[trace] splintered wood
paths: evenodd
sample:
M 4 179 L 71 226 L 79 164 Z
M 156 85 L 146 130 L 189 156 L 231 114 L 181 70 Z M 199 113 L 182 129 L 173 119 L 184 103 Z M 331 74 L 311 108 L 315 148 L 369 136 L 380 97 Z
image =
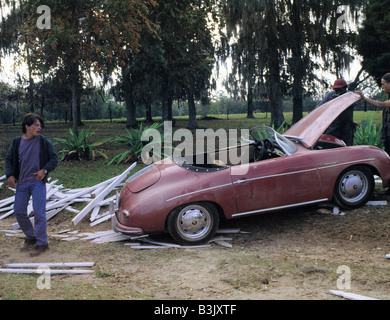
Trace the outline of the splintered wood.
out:
M 71 222 L 75 226 L 89 215 L 90 225 L 92 227 L 107 221 L 111 219 L 113 214 L 109 206 L 112 203 L 116 203 L 117 196 L 110 195 L 127 177 L 136 164 L 135 162 L 121 174 L 91 187 L 75 189 L 66 189 L 55 180 L 46 184 L 46 197 L 47 201 L 46 210 L 46 216 L 47 220 L 64 211 L 76 214 Z M 78 230 L 67 229 L 54 233 L 48 234 L 51 239 L 61 241 L 89 241 L 97 244 L 111 242 L 118 242 L 123 241 L 126 245 L 133 249 L 149 249 L 172 248 L 207 248 L 214 244 L 230 249 L 233 245 L 229 242 L 233 239 L 222 236 L 214 238 L 206 244 L 195 246 L 181 246 L 177 244 L 154 241 L 146 235 L 136 237 L 118 233 L 113 230 L 79 233 Z M 13 214 L 13 204 L 16 197 L 13 196 L 0 201 L 0 220 L 7 218 Z M 4 232 L 7 237 L 25 237 L 21 231 L 18 223 L 14 223 L 11 230 L 0 230 L 0 233 Z M 221 229 L 216 232 L 226 234 L 243 233 L 239 229 Z M 82 210 L 78 210 L 72 207 L 73 203 L 85 202 L 87 203 Z M 28 215 L 32 217 L 30 219 L 34 224 L 32 201 L 28 206 Z M 5 179 L 4 175 L 0 181 Z

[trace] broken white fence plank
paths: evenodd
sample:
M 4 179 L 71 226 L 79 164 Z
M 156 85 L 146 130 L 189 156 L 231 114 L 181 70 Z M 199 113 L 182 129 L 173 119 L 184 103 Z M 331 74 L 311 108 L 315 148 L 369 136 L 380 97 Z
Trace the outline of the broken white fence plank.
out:
M 123 234 L 119 234 L 117 233 L 114 235 L 109 235 L 97 238 L 91 241 L 91 243 L 100 243 L 113 242 L 117 242 L 121 241 L 130 240 L 131 238 L 132 237 Z
M 84 238 L 81 238 L 81 240 L 91 240 L 102 237 L 106 235 L 112 234 L 115 232 L 112 230 L 108 230 L 110 231 L 103 231 L 97 232 L 92 235 L 88 236 Z
M 150 244 L 155 245 L 170 247 L 177 247 L 177 248 L 181 246 L 177 244 L 168 243 L 164 242 L 160 242 L 152 240 L 152 239 L 145 238 L 143 239 L 142 240 L 142 241 Z
M 196 249 L 209 248 L 212 246 L 209 244 L 205 244 L 207 245 L 202 245 L 186 246 L 180 246 L 181 249 Z
M 218 240 L 214 241 L 215 243 L 224 247 L 231 248 L 232 248 L 232 244 L 229 243 L 225 241 L 221 240 Z
M 11 233 L 22 233 L 22 231 L 20 230 L 0 230 L 0 232 Z
M 108 198 L 98 203 L 98 206 L 105 206 L 110 205 L 108 204 L 112 201 L 116 201 L 115 200 L 117 196 L 115 195 L 113 196 Z
M 0 217 L 0 221 L 1 220 L 13 214 L 14 212 L 13 208 L 12 210 L 11 210 L 8 212 L 4 214 Z
M 57 231 L 57 234 L 61 234 L 69 232 L 71 229 L 66 229 L 62 230 L 61 229 L 58 233 Z
M 100 205 L 97 206 L 92 209 L 91 217 L 90 215 L 90 221 L 93 222 L 96 218 L 96 217 L 99 213 L 100 209 Z
M 239 228 L 235 229 L 237 228 L 234 228 L 230 229 L 219 229 L 215 232 L 219 234 L 232 233 L 240 233 L 240 229 Z
M 58 200 L 55 204 L 46 207 L 46 210 L 57 208 L 73 200 L 76 202 L 76 199 L 83 197 L 87 194 L 90 193 L 96 189 L 100 187 L 109 181 L 114 181 L 115 177 L 91 187 L 84 188 L 72 190 L 72 192 L 69 192 L 69 196 L 59 201 Z M 64 194 L 68 192 L 63 191 Z
M 91 223 L 90 224 L 91 227 L 95 226 L 99 224 L 107 221 L 112 218 L 112 214 L 111 216 L 108 212 L 107 214 L 98 219 Z
M 7 205 L 13 204 L 14 200 L 15 200 L 15 196 L 14 196 L 1 200 L 0 205 L 0 207 L 3 207 Z
M 379 300 L 377 299 L 360 295 L 346 292 L 335 290 L 330 290 L 329 292 L 335 295 L 340 296 L 346 299 L 355 300 Z
M 93 262 L 88 262 L 90 261 L 86 262 L 64 262 L 44 263 L 15 263 L 5 264 L 4 267 L 7 268 L 31 268 L 43 266 L 48 267 L 59 267 L 63 268 L 67 267 L 71 268 L 76 267 L 92 267 L 96 264 Z
M 41 268 L 33 269 L 21 269 L 15 268 L 17 269 L 8 268 L 2 268 L 4 269 L 0 269 L 0 273 L 12 273 L 39 274 L 44 274 L 42 273 L 49 274 L 85 274 L 94 273 L 94 270 L 90 270 L 72 269 L 62 269 L 64 270 L 56 269 L 47 269 Z M 41 267 L 44 267 L 44 265 L 41 265 Z
M 78 240 L 81 238 L 77 236 L 75 237 L 73 237 L 61 238 L 62 241 L 73 241 Z
M 9 206 L 0 208 L 0 212 L 8 211 L 13 209 L 13 205 Z
M 232 241 L 233 239 L 229 237 L 226 237 L 220 236 L 215 238 L 214 238 L 209 241 L 209 243 L 217 241 Z
M 81 211 L 76 209 L 75 209 L 70 206 L 67 206 L 65 209 L 66 211 L 74 213 L 78 213 Z
M 365 204 L 367 205 L 378 206 L 385 206 L 387 205 L 387 201 L 385 200 L 381 201 L 383 200 L 379 200 L 377 201 L 369 201 Z
M 168 246 L 152 245 L 134 245 L 129 247 L 132 249 L 142 249 L 140 250 L 145 249 L 164 249 L 173 248 Z
M 136 166 L 136 162 L 135 162 L 127 169 L 113 181 L 93 200 L 75 217 L 72 220 L 73 224 L 76 225 L 85 217 L 96 204 L 103 200 L 105 196 L 109 193 L 120 183 L 124 180 L 132 169 Z

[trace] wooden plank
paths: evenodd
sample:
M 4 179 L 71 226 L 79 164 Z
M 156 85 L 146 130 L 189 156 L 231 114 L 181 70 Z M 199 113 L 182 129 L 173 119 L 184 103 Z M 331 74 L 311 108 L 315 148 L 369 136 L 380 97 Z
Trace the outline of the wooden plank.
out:
M 96 206 L 96 204 L 103 200 L 106 195 L 110 192 L 120 183 L 124 180 L 132 169 L 136 166 L 136 162 L 135 162 L 127 169 L 113 181 L 93 200 L 75 217 L 72 220 L 73 224 L 76 225 L 92 210 L 92 208 Z
M 9 268 L 2 268 L 4 269 L 0 269 L 0 273 L 11 273 L 32 274 L 82 274 L 86 274 L 93 273 L 96 271 L 92 270 L 70 269 L 65 269 L 61 270 L 57 269 L 43 269 L 39 268 L 35 269 L 29 269 Z M 44 266 L 43 264 L 42 267 Z
M 14 212 L 13 208 L 12 210 L 11 210 L 8 212 L 4 214 L 0 217 L 0 221 L 1 220 L 13 214 Z
M 373 298 L 356 294 L 352 293 L 345 292 L 336 290 L 330 290 L 329 292 L 335 295 L 340 296 L 346 299 L 353 300 L 379 300 L 374 298 Z
M 143 238 L 142 241 L 153 245 L 157 245 L 169 247 L 175 247 L 177 248 L 181 246 L 177 244 L 175 244 L 163 242 L 154 241 L 154 240 L 146 238 Z
M 56 262 L 52 263 L 15 263 L 5 264 L 4 267 L 7 268 L 33 268 L 42 266 L 49 267 L 59 267 L 63 268 L 68 267 L 72 268 L 73 267 L 92 267 L 96 264 L 93 262 Z
M 87 194 L 92 192 L 96 189 L 107 183 L 107 181 L 114 181 L 115 177 L 108 180 L 98 184 L 92 187 L 84 188 L 73 190 L 75 192 L 70 192 L 68 196 L 52 205 L 46 207 L 46 210 L 57 208 L 71 201 L 72 200 L 76 201 L 76 199 L 86 195 Z M 65 193 L 64 190 L 63 193 Z
M 91 228 L 92 227 L 104 222 L 109 221 L 107 220 L 111 219 L 112 215 L 111 215 L 107 213 L 107 214 L 98 219 L 97 218 L 94 222 L 90 223 Z

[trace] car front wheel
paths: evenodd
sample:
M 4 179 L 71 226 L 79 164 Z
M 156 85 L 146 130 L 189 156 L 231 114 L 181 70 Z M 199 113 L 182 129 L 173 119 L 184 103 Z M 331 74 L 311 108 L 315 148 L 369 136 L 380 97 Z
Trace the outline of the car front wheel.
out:
M 172 237 L 178 242 L 185 245 L 196 245 L 205 243 L 211 239 L 215 234 L 219 224 L 219 218 L 218 213 L 214 205 L 207 203 L 194 203 L 177 208 L 172 211 L 168 218 L 167 224 L 168 230 Z
M 357 166 L 348 169 L 344 171 L 338 178 L 336 182 L 334 193 L 334 197 L 337 204 L 344 208 L 351 208 L 351 209 L 359 207 L 365 204 L 369 199 L 372 195 L 374 191 L 374 178 L 372 173 L 370 169 L 364 166 Z

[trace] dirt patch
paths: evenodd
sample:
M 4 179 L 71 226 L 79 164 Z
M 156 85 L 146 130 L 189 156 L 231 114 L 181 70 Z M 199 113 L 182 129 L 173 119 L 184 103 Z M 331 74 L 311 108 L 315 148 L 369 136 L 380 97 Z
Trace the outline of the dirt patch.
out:
M 350 289 L 343 290 L 379 299 L 390 299 L 390 259 L 385 259 L 385 255 L 389 253 L 390 221 L 388 206 L 366 206 L 359 209 L 345 212 L 344 216 L 318 213 L 318 206 L 301 209 L 267 214 L 222 222 L 222 228 L 239 228 L 249 234 L 232 234 L 231 249 L 216 245 L 203 249 L 177 249 L 135 250 L 121 243 L 92 244 L 89 240 L 68 242 L 50 239 L 50 250 L 39 257 L 31 258 L 28 253 L 18 250 L 23 240 L 0 233 L 0 264 L 19 262 L 68 262 L 95 261 L 94 273 L 86 275 L 52 275 L 51 290 L 40 290 L 36 288 L 37 275 L 0 274 L 0 299 L 213 299 L 341 299 L 330 294 L 328 290 L 338 290 L 343 276 L 346 270 L 350 271 Z M 60 214 L 48 222 L 48 233 L 52 234 L 70 227 L 81 232 L 92 232 L 110 229 L 110 222 L 91 228 L 86 218 L 76 227 L 70 226 L 71 214 Z M 16 218 L 10 217 L 0 221 L 0 229 L 10 229 Z M 173 242 L 168 235 L 155 235 L 153 239 Z

